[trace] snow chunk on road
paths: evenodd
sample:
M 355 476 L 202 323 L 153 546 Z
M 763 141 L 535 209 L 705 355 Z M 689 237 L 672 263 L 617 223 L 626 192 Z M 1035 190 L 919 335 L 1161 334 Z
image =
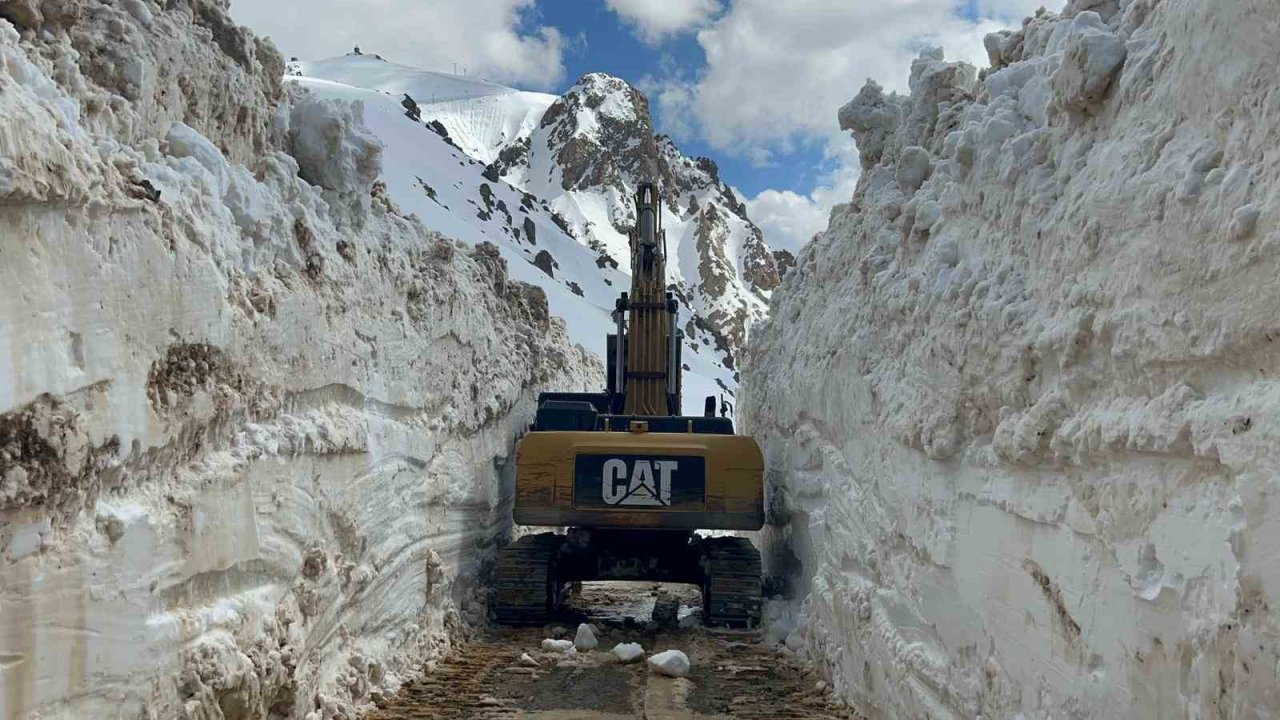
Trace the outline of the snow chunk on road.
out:
M 626 664 L 632 663 L 637 661 L 644 656 L 644 651 L 642 646 L 638 643 L 619 643 L 612 649 L 612 653 L 621 663 Z
M 574 648 L 574 642 L 567 640 L 544 639 L 541 644 L 542 651 L 551 652 L 567 652 Z
M 592 628 L 589 624 L 582 623 L 578 627 L 577 632 L 574 640 L 572 644 L 580 651 L 587 651 L 594 650 L 598 645 L 598 641 Z
M 534 667 L 540 666 L 540 663 L 527 652 L 521 655 L 519 659 L 521 664 Z
M 652 671 L 668 677 L 682 677 L 687 674 L 691 666 L 689 659 L 684 653 L 678 650 L 668 650 L 648 658 L 647 663 Z

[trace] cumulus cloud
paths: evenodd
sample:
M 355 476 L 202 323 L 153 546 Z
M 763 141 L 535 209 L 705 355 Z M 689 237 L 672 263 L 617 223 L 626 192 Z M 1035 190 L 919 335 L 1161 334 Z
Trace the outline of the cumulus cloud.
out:
M 549 89 L 565 77 L 563 58 L 566 42 L 558 29 L 538 24 L 534 18 L 535 0 L 260 0 L 232 0 L 232 15 L 240 22 L 273 39 L 284 55 L 316 60 L 349 52 L 356 46 L 399 63 L 427 69 L 452 71 L 455 62 L 472 74 L 501 82 Z
M 648 44 L 655 45 L 670 36 L 695 29 L 704 25 L 721 10 L 720 0 L 605 0 L 607 6 L 635 30 L 637 35 Z
M 694 139 L 698 132 L 698 127 L 690 113 L 693 103 L 693 94 L 691 86 L 685 83 L 666 81 L 659 81 L 650 76 L 641 79 L 636 85 L 657 108 L 662 120 L 662 131 L 679 141 Z
M 1016 24 L 1024 18 L 1034 15 L 1040 8 L 1060 9 L 1066 4 L 1066 0 L 973 0 L 974 14 L 980 17 L 1003 19 Z
M 955 0 L 901 0 L 897 2 L 834 0 L 735 0 L 725 15 L 696 35 L 708 62 L 700 76 L 684 83 L 689 105 L 683 109 L 696 117 L 708 141 L 717 148 L 732 151 L 765 148 L 787 151 L 789 142 L 828 134 L 834 125 L 836 109 L 853 97 L 868 77 L 891 89 L 905 90 L 910 62 L 924 47 L 942 46 L 949 57 L 985 63 L 982 39 L 987 32 L 1008 25 L 1013 0 L 989 1 L 970 5 L 970 13 L 1000 13 L 1000 18 L 980 17 L 975 21 L 957 13 Z
M 1042 0 L 805 0 L 732 0 L 725 11 L 696 34 L 706 57 L 706 67 L 694 75 L 671 75 L 652 82 L 651 98 L 664 125 L 680 117 L 679 130 L 698 135 L 714 148 L 764 165 L 814 142 L 827 142 L 827 158 L 837 165 L 809 195 L 785 190 L 766 190 L 750 201 L 750 211 L 772 245 L 795 248 L 825 226 L 830 207 L 851 197 L 858 171 L 851 141 L 835 134 L 837 109 L 856 94 L 869 77 L 890 90 L 906 91 L 911 61 L 925 48 L 942 47 L 948 58 L 987 64 L 982 39 L 988 32 L 1016 25 L 1039 8 Z M 841 157 L 855 160 L 841 168 Z
M 850 137 L 835 135 L 827 142 L 825 154 L 828 166 L 832 167 L 819 181 L 811 193 L 802 194 L 789 190 L 768 189 L 746 200 L 749 215 L 765 234 L 766 241 L 773 249 L 785 249 L 795 253 L 817 233 L 826 228 L 831 208 L 838 203 L 848 202 L 852 198 L 860 172 L 856 145 Z

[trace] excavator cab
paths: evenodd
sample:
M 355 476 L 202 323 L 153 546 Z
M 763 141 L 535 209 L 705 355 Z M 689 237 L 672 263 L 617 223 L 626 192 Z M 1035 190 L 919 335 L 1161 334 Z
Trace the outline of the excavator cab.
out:
M 683 334 L 678 326 L 679 303 L 666 286 L 666 251 L 658 189 L 647 182 L 636 191 L 637 222 L 630 235 L 632 287 L 617 300 L 613 315 L 616 330 L 606 338 L 607 386 L 602 393 L 542 393 L 533 426 L 518 443 L 513 518 L 517 525 L 568 529 L 566 534 L 546 532 L 522 536 L 501 551 L 497 567 L 496 618 L 502 624 L 543 624 L 557 610 L 570 583 L 603 580 L 641 580 L 695 584 L 702 588 L 704 623 L 711 626 L 754 627 L 759 619 L 761 597 L 760 554 L 745 537 L 698 537 L 695 530 L 759 530 L 763 524 L 763 457 L 757 442 L 735 433 L 731 419 L 715 415 L 714 397 L 700 416 L 682 416 L 681 359 Z

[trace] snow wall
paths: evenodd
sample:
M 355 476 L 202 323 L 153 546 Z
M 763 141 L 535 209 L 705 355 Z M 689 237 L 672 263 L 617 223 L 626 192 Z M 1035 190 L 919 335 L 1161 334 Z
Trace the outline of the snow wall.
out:
M 802 252 L 747 355 L 741 406 L 748 428 L 766 445 L 771 523 L 764 535 L 773 572 L 789 575 L 802 609 L 788 645 L 823 662 L 841 696 L 891 718 L 1255 718 L 1280 716 L 1280 625 L 1269 604 L 1280 597 L 1280 111 L 1280 6 L 1266 0 L 1077 0 L 1060 14 L 1042 12 L 1017 31 L 987 37 L 992 68 L 980 72 L 928 52 L 912 65 L 911 97 L 889 96 L 869 84 L 838 116 L 859 142 L 864 172 L 852 201 L 833 210 L 829 228 Z
M 284 91 L 279 53 L 232 23 L 218 0 L 20 0 L 0 4 L 0 718 L 334 718 L 392 688 L 484 616 L 478 577 L 509 524 L 510 452 L 541 388 L 585 389 L 604 384 L 597 363 L 568 343 L 541 290 L 509 281 L 495 247 L 461 247 L 400 214 L 378 185 L 381 147 L 361 126 L 361 108 Z

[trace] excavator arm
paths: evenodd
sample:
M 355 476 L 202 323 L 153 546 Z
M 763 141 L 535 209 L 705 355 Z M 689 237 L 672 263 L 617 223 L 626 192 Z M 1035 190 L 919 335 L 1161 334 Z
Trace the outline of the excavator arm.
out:
M 662 228 L 661 201 L 654 185 L 645 182 L 636 191 L 637 223 L 629 234 L 632 263 L 632 285 L 630 294 L 623 293 L 615 307 L 616 334 L 610 337 L 611 381 L 609 390 L 614 411 L 630 415 L 652 416 L 679 415 L 681 407 L 681 332 L 678 328 L 678 304 L 673 294 L 667 291 L 665 234 Z

